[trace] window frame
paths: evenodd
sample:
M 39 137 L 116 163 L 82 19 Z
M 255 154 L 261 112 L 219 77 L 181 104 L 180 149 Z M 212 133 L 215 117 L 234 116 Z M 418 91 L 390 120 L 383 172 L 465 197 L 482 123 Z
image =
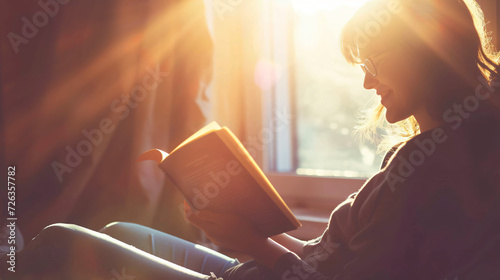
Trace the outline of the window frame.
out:
M 263 141 L 263 148 L 256 158 L 257 162 L 262 168 L 274 186 L 291 209 L 310 209 L 315 216 L 322 217 L 328 216 L 333 209 L 350 195 L 361 188 L 368 178 L 351 178 L 299 175 L 294 172 L 297 168 L 297 138 L 293 137 L 296 128 L 294 115 L 296 116 L 294 100 L 295 93 L 293 75 L 289 74 L 294 70 L 293 55 L 289 50 L 293 49 L 293 38 L 290 33 L 292 29 L 286 30 L 279 30 L 279 23 L 290 18 L 276 18 L 274 14 L 276 1 L 269 1 L 264 19 L 264 25 L 271 26 L 271 30 L 287 36 L 286 40 L 273 40 L 272 36 L 266 36 L 263 40 L 269 44 L 269 57 L 279 64 L 288 66 L 283 69 L 291 71 L 283 74 L 282 78 L 273 89 L 264 90 L 260 97 L 250 97 L 246 103 L 246 135 L 263 135 L 265 131 L 273 131 L 273 136 Z M 478 0 L 484 12 L 487 22 L 487 30 L 492 33 L 493 44 L 498 48 L 498 30 L 500 30 L 500 4 L 493 0 Z M 292 117 L 288 123 L 280 123 L 279 117 L 275 112 L 276 104 L 284 104 L 285 108 Z M 283 163 L 283 159 L 277 158 L 278 151 L 289 154 L 290 164 Z M 255 106 L 262 106 L 262 115 L 253 114 Z M 289 100 L 283 100 L 283 91 L 289 96 Z M 279 50 L 288 43 L 288 51 Z M 280 8 L 284 7 L 281 2 Z M 284 129 L 279 127 L 285 125 Z M 277 144 L 281 141 L 285 143 Z
M 283 13 L 289 17 L 276 17 L 273 13 L 277 1 L 269 1 L 264 12 L 263 25 L 271 26 L 272 34 L 280 34 L 286 39 L 280 40 L 266 34 L 261 37 L 261 41 L 269 45 L 267 56 L 279 65 L 286 65 L 278 70 L 289 70 L 289 72 L 281 73 L 281 77 L 277 82 L 276 86 L 271 89 L 264 89 L 261 95 L 255 95 L 247 99 L 245 112 L 246 128 L 244 133 L 248 136 L 256 136 L 262 140 L 263 148 L 255 159 L 279 193 L 293 212 L 301 212 L 297 217 L 302 221 L 307 221 L 316 216 L 318 223 L 327 224 L 325 219 L 337 205 L 343 201 L 351 194 L 359 190 L 367 178 L 352 178 L 298 175 L 295 171 L 298 167 L 297 150 L 297 138 L 292 136 L 296 133 L 296 117 L 294 98 L 295 92 L 293 75 L 294 67 L 292 49 L 293 51 L 292 20 L 291 13 Z M 259 103 L 262 109 L 262 115 L 251 114 Z M 287 30 L 280 30 L 284 21 L 289 21 Z M 287 159 L 277 158 L 276 154 L 289 155 Z M 272 132 L 272 137 L 265 137 L 268 132 Z M 285 119 L 290 116 L 289 122 Z M 291 4 L 287 9 L 292 9 Z M 279 8 L 283 8 L 282 2 Z M 279 108 L 275 104 L 280 104 Z

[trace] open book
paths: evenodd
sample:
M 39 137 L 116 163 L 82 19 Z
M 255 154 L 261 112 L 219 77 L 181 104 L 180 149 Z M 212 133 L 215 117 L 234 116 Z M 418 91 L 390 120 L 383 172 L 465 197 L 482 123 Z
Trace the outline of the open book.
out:
M 178 146 L 169 154 L 158 149 L 150 150 L 142 154 L 138 160 L 154 160 L 158 162 L 160 168 L 171 180 L 183 195 L 187 203 L 194 209 L 201 210 L 205 209 L 213 211 L 234 213 L 253 224 L 258 231 L 267 236 L 271 236 L 298 228 L 301 224 L 295 217 L 261 170 L 241 143 L 227 127 L 221 128 L 217 123 L 212 122 L 194 134 Z

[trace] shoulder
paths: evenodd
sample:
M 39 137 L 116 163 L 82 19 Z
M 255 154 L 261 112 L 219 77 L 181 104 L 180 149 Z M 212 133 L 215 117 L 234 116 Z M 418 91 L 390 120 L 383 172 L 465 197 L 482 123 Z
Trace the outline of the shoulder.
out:
M 387 165 L 391 159 L 395 154 L 399 147 L 405 143 L 402 142 L 395 145 L 390 149 L 387 151 L 382 161 L 381 168 L 379 169 L 384 169 Z
M 418 181 L 446 176 L 457 177 L 462 173 L 455 173 L 461 171 L 467 174 L 473 171 L 477 171 L 477 165 L 487 162 L 491 162 L 492 154 L 500 152 L 500 120 L 498 117 L 486 115 L 478 115 L 463 122 L 461 126 L 444 125 L 418 135 L 412 139 L 400 146 L 388 163 L 386 173 L 402 182 L 407 181 L 411 182 L 416 180 Z M 435 176 L 429 179 L 429 175 Z M 499 163 L 500 158 L 496 158 Z
M 455 128 L 450 125 L 445 125 L 426 132 L 419 135 L 399 146 L 387 161 L 385 168 L 368 180 L 358 193 L 352 205 L 354 214 L 369 220 L 378 212 L 383 213 L 390 211 L 399 210 L 403 207 L 407 209 L 433 204 L 429 201 L 442 199 L 453 201 L 463 200 L 472 205 L 480 205 L 489 196 L 499 192 L 500 180 L 500 119 L 487 116 L 479 116 L 463 122 L 461 127 Z

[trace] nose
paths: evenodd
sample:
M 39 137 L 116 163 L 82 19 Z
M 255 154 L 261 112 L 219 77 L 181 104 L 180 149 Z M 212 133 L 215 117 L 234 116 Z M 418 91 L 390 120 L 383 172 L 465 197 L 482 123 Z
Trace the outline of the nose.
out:
M 372 75 L 368 72 L 365 73 L 364 81 L 364 85 L 363 83 L 364 88 L 369 90 L 374 88 L 374 86 L 378 84 L 378 79 Z

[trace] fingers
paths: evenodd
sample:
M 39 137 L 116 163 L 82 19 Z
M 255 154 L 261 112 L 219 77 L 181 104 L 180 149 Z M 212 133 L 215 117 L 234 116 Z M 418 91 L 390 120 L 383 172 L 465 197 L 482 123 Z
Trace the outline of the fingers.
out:
M 229 226 L 237 224 L 241 220 L 236 215 L 232 214 L 214 212 L 209 210 L 196 210 L 191 207 L 185 200 L 184 203 L 184 216 L 185 220 L 204 231 L 218 230 L 220 228 L 226 228 Z
M 211 232 L 216 231 L 219 229 L 220 225 L 208 220 L 201 218 L 199 214 L 201 212 L 195 212 L 195 214 L 191 215 L 187 218 L 187 221 L 207 234 Z
M 185 220 L 191 223 L 199 228 L 209 225 L 210 221 L 205 218 L 205 215 L 200 215 L 201 212 L 194 209 L 185 201 L 184 202 L 184 216 Z

